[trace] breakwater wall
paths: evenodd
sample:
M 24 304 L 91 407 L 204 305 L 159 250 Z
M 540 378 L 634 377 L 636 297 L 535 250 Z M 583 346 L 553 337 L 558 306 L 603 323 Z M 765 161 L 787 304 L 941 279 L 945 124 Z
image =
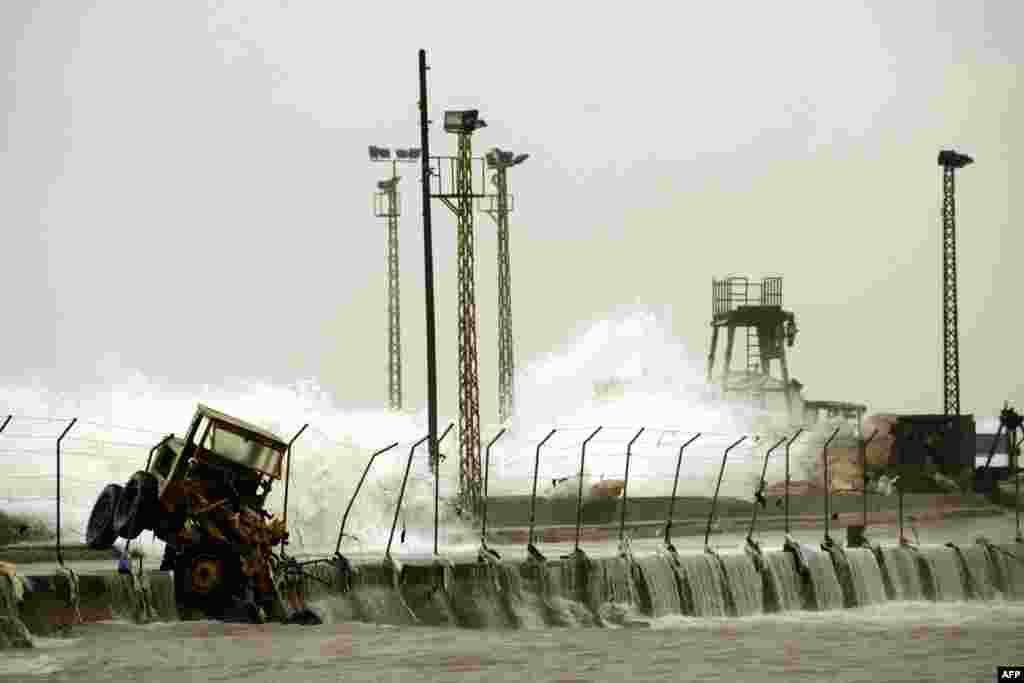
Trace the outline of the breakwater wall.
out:
M 357 564 L 344 573 L 331 561 L 308 565 L 301 587 L 307 602 L 326 623 L 360 621 L 400 625 L 449 626 L 482 629 L 533 629 L 555 627 L 624 627 L 648 625 L 652 619 L 676 614 L 697 617 L 730 617 L 783 611 L 855 608 L 889 601 L 1024 600 L 1024 544 L 993 544 L 982 542 L 964 545 L 849 548 L 801 545 L 778 551 L 686 554 L 663 553 L 592 558 L 581 554 L 547 560 L 454 562 L 447 560 Z M 52 576 L 0 577 L 0 618 L 19 620 L 32 635 L 48 635 L 74 627 L 76 623 L 114 619 L 142 622 L 180 619 L 174 604 L 173 576 L 168 572 L 75 575 L 61 570 Z M 24 585 L 20 595 L 13 594 L 16 581 Z

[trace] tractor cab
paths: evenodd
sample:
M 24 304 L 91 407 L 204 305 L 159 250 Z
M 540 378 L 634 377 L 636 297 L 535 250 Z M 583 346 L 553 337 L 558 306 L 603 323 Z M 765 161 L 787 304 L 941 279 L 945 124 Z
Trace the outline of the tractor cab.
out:
M 199 405 L 184 439 L 169 437 L 159 444 L 145 469 L 156 478 L 158 485 L 158 498 L 168 509 L 173 507 L 173 498 L 180 494 L 179 487 L 171 486 L 172 482 L 189 481 L 207 481 L 212 494 L 229 499 L 235 509 L 243 505 L 258 510 L 262 508 L 274 480 L 281 480 L 288 444 L 268 431 L 203 405 Z

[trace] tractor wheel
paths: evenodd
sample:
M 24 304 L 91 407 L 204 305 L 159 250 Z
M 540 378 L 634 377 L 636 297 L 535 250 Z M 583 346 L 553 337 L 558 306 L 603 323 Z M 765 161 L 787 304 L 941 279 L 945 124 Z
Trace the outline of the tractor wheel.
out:
M 123 488 L 117 484 L 108 484 L 101 492 L 93 507 L 87 524 L 86 535 L 86 542 L 91 549 L 102 550 L 111 548 L 117 536 L 114 526 L 115 511 L 122 495 Z
M 155 476 L 150 473 L 142 471 L 136 471 L 127 483 L 117 505 L 114 515 L 114 530 L 123 538 L 130 540 L 137 538 L 143 530 L 152 529 L 158 501 L 158 482 Z
M 177 553 L 174 566 L 174 580 L 176 601 L 179 607 L 203 612 L 208 618 L 221 618 L 227 610 L 236 603 L 236 594 L 242 590 L 242 578 L 238 558 L 227 546 L 204 545 L 200 547 L 183 549 Z

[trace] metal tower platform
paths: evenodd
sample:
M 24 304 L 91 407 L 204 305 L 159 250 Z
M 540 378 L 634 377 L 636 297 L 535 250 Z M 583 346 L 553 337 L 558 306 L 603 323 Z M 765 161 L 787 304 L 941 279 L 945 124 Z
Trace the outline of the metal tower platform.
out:
M 719 333 L 725 327 L 727 336 L 723 369 L 719 382 L 723 398 L 730 393 L 744 395 L 764 405 L 766 394 L 772 392 L 784 393 L 788 411 L 792 411 L 793 388 L 790 381 L 785 350 L 786 346 L 792 347 L 797 330 L 794 313 L 782 309 L 782 277 L 767 277 L 758 282 L 742 276 L 732 276 L 719 280 L 713 280 L 713 303 L 712 332 L 707 371 L 707 384 L 714 384 L 713 374 Z M 743 329 L 746 343 L 746 362 L 743 371 L 734 371 L 732 365 L 737 327 Z M 771 376 L 771 363 L 774 359 L 779 362 L 781 378 Z

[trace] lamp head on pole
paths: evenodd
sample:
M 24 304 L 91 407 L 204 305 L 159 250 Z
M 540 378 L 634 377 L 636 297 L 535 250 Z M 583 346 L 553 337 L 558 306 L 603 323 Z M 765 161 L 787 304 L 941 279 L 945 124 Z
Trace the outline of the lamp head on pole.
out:
M 486 126 L 486 122 L 479 118 L 479 110 L 462 110 L 458 111 L 446 111 L 444 117 L 444 131 L 457 134 L 471 133 L 475 130 Z
M 507 168 L 518 165 L 527 159 L 530 155 L 526 154 L 515 155 L 515 153 L 497 148 L 493 148 L 485 157 L 489 168 Z
M 938 156 L 938 164 L 944 167 L 961 168 L 975 161 L 969 156 L 957 152 L 953 150 L 941 150 Z

